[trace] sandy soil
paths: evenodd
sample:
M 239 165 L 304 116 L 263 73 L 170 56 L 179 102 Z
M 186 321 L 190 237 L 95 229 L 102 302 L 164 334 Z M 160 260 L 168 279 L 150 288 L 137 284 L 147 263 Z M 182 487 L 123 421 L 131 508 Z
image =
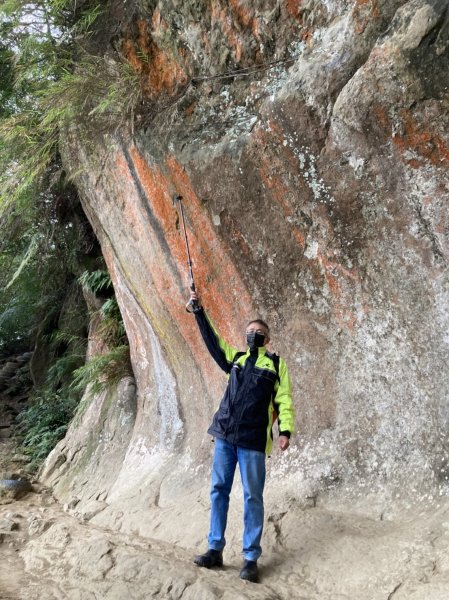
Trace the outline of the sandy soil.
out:
M 193 551 L 154 540 L 118 533 L 78 520 L 64 511 L 51 495 L 30 493 L 25 498 L 0 507 L 0 584 L 0 599 L 5 600 L 56 600 L 65 599 L 90 600 L 113 600 L 158 598 L 174 600 L 252 599 L 269 600 L 446 600 L 449 596 L 449 508 L 447 504 L 437 510 L 411 514 L 401 521 L 375 521 L 362 516 L 314 508 L 298 513 L 294 510 L 274 527 L 267 526 L 267 536 L 278 535 L 277 551 L 270 549 L 261 560 L 262 583 L 257 585 L 239 581 L 240 559 L 225 556 L 225 568 L 214 571 L 199 569 L 192 564 Z
M 147 520 L 163 524 L 167 532 L 173 527 L 180 544 L 170 543 L 151 537 L 141 537 L 132 532 L 122 533 L 76 517 L 57 503 L 49 490 L 42 489 L 35 483 L 36 493 L 30 493 L 20 500 L 0 499 L 0 600 L 146 600 L 150 598 L 177 600 L 445 600 L 449 597 L 449 500 L 424 507 L 410 507 L 393 518 L 361 506 L 334 505 L 301 507 L 291 504 L 273 513 L 274 503 L 268 492 L 263 556 L 260 561 L 261 583 L 253 585 L 238 578 L 241 560 L 238 550 L 238 537 L 241 521 L 238 504 L 234 502 L 229 544 L 224 553 L 225 567 L 218 570 L 199 569 L 191 561 L 199 546 L 175 515 L 184 515 L 184 522 L 194 520 L 202 530 L 205 524 L 183 505 L 171 509 L 148 506 Z M 2 459 L 13 446 L 1 443 Z M 207 512 L 203 497 L 197 500 L 203 511 Z M 189 507 L 196 502 L 192 497 Z

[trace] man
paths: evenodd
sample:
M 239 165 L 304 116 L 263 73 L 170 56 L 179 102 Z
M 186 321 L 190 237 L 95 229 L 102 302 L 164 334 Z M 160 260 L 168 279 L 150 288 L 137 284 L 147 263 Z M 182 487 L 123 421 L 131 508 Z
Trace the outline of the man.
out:
M 211 511 L 207 553 L 195 557 L 194 561 L 198 566 L 208 568 L 223 566 L 222 552 L 225 545 L 225 533 L 230 494 L 236 466 L 238 462 L 243 487 L 244 499 L 243 567 L 240 572 L 240 578 L 253 582 L 258 582 L 258 570 L 257 561 L 262 552 L 260 544 L 264 517 L 263 492 L 265 480 L 265 455 L 272 451 L 272 425 L 277 418 L 279 422 L 279 448 L 284 452 L 289 446 L 290 435 L 294 432 L 294 411 L 291 393 L 291 384 L 286 365 L 282 359 L 266 350 L 266 346 L 270 340 L 268 324 L 259 319 L 249 322 L 246 328 L 246 338 L 248 349 L 242 353 L 228 344 L 221 338 L 202 308 L 195 292 L 192 292 L 188 306 L 192 307 L 202 336 L 210 353 L 219 366 L 228 374 L 229 381 L 224 396 L 208 430 L 215 440 L 211 487 Z

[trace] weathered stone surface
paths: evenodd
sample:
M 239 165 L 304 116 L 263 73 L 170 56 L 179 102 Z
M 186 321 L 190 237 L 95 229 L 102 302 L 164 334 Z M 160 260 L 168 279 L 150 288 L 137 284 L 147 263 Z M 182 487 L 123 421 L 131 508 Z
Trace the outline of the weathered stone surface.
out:
M 19 523 L 16 521 L 10 518 L 6 517 L 7 518 L 0 519 L 0 531 L 5 532 L 9 532 L 14 531 L 19 529 Z
M 14 463 L 29 463 L 31 459 L 30 458 L 28 455 L 20 454 L 16 454 L 12 456 L 11 461 Z
M 188 294 L 185 248 L 173 195 L 182 194 L 197 286 L 212 319 L 229 342 L 241 348 L 245 320 L 259 314 L 272 325 L 272 347 L 287 359 L 294 385 L 299 428 L 288 453 L 271 457 L 267 487 L 268 547 L 285 549 L 294 561 L 308 551 L 312 567 L 330 556 L 303 544 L 307 520 L 300 535 L 276 532 L 294 508 L 351 501 L 353 507 L 387 519 L 397 510 L 395 502 L 425 502 L 448 493 L 449 288 L 448 263 L 449 136 L 448 1 L 408 0 L 279 2 L 213 1 L 208 4 L 162 0 L 129 17 L 121 35 L 121 50 L 141 76 L 145 97 L 132 128 L 126 123 L 106 136 L 76 127 L 67 132 L 63 151 L 66 168 L 72 172 L 110 270 L 128 334 L 135 381 L 123 380 L 116 392 L 94 397 L 49 458 L 41 477 L 64 503 L 78 497 L 76 509 L 81 516 L 91 502 L 107 504 L 90 522 L 198 549 L 207 531 L 207 492 L 211 445 L 205 433 L 226 381 L 209 357 L 192 318 L 184 309 Z M 378 593 L 401 595 L 402 573 L 391 567 L 399 557 L 392 546 L 388 561 L 371 580 L 372 559 L 354 531 L 347 539 L 334 539 L 331 552 L 337 572 L 351 545 L 363 557 L 360 572 Z M 324 574 L 304 588 L 304 597 L 363 598 L 356 573 L 351 589 L 329 583 Z M 203 81 L 201 77 L 259 65 L 262 70 Z M 232 528 L 228 542 L 234 549 L 240 547 L 240 531 Z M 266 64 L 278 59 L 289 59 L 268 69 Z M 301 576 L 284 573 L 285 577 L 301 583 Z M 419 563 L 419 544 L 410 551 Z M 209 593 L 196 583 L 198 596 Z
M 224 568 L 213 571 L 197 568 L 191 560 L 199 547 L 191 541 L 186 550 L 179 544 L 137 536 L 135 531 L 124 533 L 87 524 L 64 512 L 59 504 L 47 506 L 31 495 L 17 502 L 15 511 L 0 507 L 0 520 L 13 519 L 21 523 L 21 529 L 0 535 L 0 594 L 19 600 L 99 599 L 104 600 L 131 598 L 135 600 L 159 599 L 256 600 L 381 600 L 390 599 L 439 600 L 448 596 L 449 584 L 449 504 L 446 498 L 427 507 L 410 507 L 394 518 L 380 513 L 370 518 L 356 511 L 356 507 L 337 507 L 335 511 L 321 506 L 304 510 L 280 488 L 268 488 L 268 506 L 278 506 L 276 511 L 268 510 L 263 553 L 260 561 L 261 585 L 251 585 L 238 579 L 241 561 L 236 539 L 242 517 L 240 500 L 241 490 L 236 490 L 231 500 L 231 514 L 228 543 L 224 553 Z M 166 532 L 172 530 L 182 537 L 189 534 L 171 517 L 176 511 L 154 507 L 147 510 L 146 519 L 165 521 Z M 208 518 L 205 509 L 201 522 L 192 509 L 195 503 L 193 495 L 189 506 L 181 507 L 185 523 L 190 517 L 204 527 Z M 27 532 L 22 522 L 26 519 L 31 527 L 34 522 L 45 526 Z
M 192 553 L 171 544 L 110 531 L 103 531 L 91 525 L 87 527 L 66 514 L 60 514 L 57 506 L 51 515 L 56 521 L 47 531 L 29 541 L 21 553 L 26 569 L 28 584 L 21 597 L 34 599 L 45 593 L 49 599 L 62 597 L 62 591 L 67 598 L 133 598 L 137 600 L 150 598 L 191 600 L 204 599 L 287 600 L 291 598 L 302 600 L 384 600 L 389 597 L 440 600 L 449 588 L 449 530 L 447 526 L 448 506 L 446 501 L 437 509 L 412 511 L 395 520 L 370 519 L 352 512 L 334 512 L 318 508 L 302 512 L 294 505 L 289 512 L 276 516 L 277 528 L 268 532 L 269 545 L 260 562 L 261 585 L 251 585 L 241 581 L 238 576 L 242 558 L 225 549 L 225 568 L 212 571 L 198 568 L 192 563 Z

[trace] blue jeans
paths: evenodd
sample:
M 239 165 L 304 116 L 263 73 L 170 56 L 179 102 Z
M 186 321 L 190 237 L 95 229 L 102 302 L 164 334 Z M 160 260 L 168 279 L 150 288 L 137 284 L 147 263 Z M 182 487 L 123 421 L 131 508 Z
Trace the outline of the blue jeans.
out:
M 208 539 L 209 548 L 220 551 L 224 548 L 226 541 L 224 536 L 226 527 L 229 504 L 229 497 L 233 482 L 235 470 L 238 462 L 243 487 L 244 501 L 244 516 L 243 555 L 246 560 L 256 561 L 260 556 L 262 551 L 260 544 L 263 528 L 264 515 L 263 494 L 265 479 L 265 453 L 234 445 L 222 439 L 216 439 L 212 470 L 211 493 L 211 508 L 210 529 Z

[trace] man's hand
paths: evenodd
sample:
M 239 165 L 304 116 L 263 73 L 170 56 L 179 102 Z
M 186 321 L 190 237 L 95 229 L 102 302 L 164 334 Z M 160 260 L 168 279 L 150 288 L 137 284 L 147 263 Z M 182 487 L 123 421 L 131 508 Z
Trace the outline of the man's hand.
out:
M 194 310 L 192 311 L 192 307 L 194 308 L 198 308 L 201 306 L 199 298 L 196 292 L 191 290 L 190 294 L 190 298 L 186 306 L 187 311 L 190 312 L 194 312 Z
M 280 450 L 283 451 L 284 451 L 289 447 L 290 443 L 289 438 L 286 436 L 280 435 L 278 441 Z

